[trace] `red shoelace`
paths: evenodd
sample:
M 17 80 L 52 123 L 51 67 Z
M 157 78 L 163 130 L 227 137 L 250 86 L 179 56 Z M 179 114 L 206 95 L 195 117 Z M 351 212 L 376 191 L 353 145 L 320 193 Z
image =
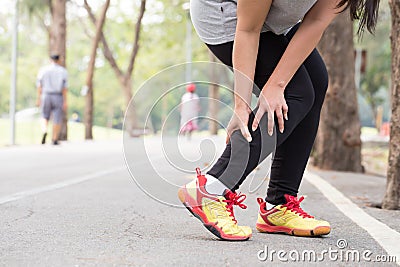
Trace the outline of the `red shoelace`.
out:
M 297 197 L 292 196 L 288 196 L 288 202 L 282 206 L 286 207 L 286 209 L 285 214 L 287 210 L 289 210 L 303 217 L 304 218 L 315 218 L 306 212 L 300 207 L 300 203 L 304 200 L 304 197 L 302 195 L 298 200 Z
M 237 223 L 237 221 L 234 215 L 234 213 L 233 206 L 236 205 L 243 209 L 246 209 L 247 207 L 243 202 L 246 198 L 247 197 L 246 195 L 241 193 L 237 194 L 232 192 L 228 192 L 226 195 L 226 199 L 224 200 L 223 201 L 227 203 L 226 208 L 235 223 Z

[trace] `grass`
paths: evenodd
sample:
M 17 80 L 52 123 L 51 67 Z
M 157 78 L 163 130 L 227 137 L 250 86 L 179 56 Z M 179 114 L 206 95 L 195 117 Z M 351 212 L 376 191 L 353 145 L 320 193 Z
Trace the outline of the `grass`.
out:
M 372 142 L 363 143 L 362 150 L 361 149 L 362 155 L 362 163 L 367 173 L 376 174 L 382 176 L 386 176 L 388 165 L 388 161 L 389 151 L 388 144 L 383 144 L 385 143 L 380 144 Z M 375 136 L 379 134 L 376 128 L 370 127 L 362 127 L 361 131 L 363 136 Z
M 361 134 L 364 135 L 369 136 L 373 136 L 379 134 L 376 128 L 372 127 L 362 127 L 361 130 Z
M 42 133 L 39 119 L 34 119 L 30 120 L 20 120 L 16 122 L 16 143 L 19 145 L 26 145 L 39 144 L 41 140 Z M 122 131 L 98 126 L 93 126 L 93 135 L 95 140 L 116 140 L 122 138 Z M 69 132 L 68 133 L 68 141 L 83 141 L 85 132 L 84 125 L 81 123 L 69 122 L 68 125 Z M 6 119 L 0 119 L 0 147 L 6 146 L 10 144 L 10 121 Z M 51 125 L 49 125 L 49 134 L 51 137 Z M 52 138 L 48 137 L 48 141 Z
M 373 144 L 369 144 L 367 145 L 363 145 L 361 152 L 362 152 L 362 163 L 367 173 L 376 174 L 382 176 L 386 176 L 388 165 L 389 150 L 388 146 L 385 146 Z

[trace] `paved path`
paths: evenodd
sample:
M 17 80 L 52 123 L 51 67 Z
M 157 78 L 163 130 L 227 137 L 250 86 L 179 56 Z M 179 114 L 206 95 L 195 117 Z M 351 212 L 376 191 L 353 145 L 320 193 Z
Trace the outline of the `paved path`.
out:
M 387 253 L 368 231 L 362 228 L 345 215 L 313 185 L 306 179 L 302 184 L 301 193 L 308 196 L 304 204 L 307 211 L 331 222 L 333 230 L 329 236 L 322 238 L 303 238 L 281 235 L 270 235 L 257 233 L 254 226 L 257 214 L 256 196 L 262 196 L 262 191 L 247 195 L 248 210 L 235 210 L 240 224 L 252 226 L 255 233 L 249 242 L 221 242 L 202 227 L 199 222 L 184 209 L 161 204 L 141 191 L 126 170 L 121 143 L 113 142 L 64 144 L 60 147 L 42 146 L 6 148 L 0 151 L 0 266 L 174 266 L 265 266 L 271 263 L 271 257 L 262 262 L 259 257 L 265 257 L 264 250 L 291 252 L 292 258 L 306 250 L 316 252 L 318 256 L 325 250 L 338 250 L 339 257 L 351 250 L 363 251 L 370 250 L 372 259 L 377 255 L 387 255 Z M 331 185 L 340 190 L 346 198 L 360 206 L 363 211 L 399 232 L 399 213 L 366 208 L 364 203 L 381 197 L 385 182 L 382 178 L 330 172 L 320 172 L 313 170 Z M 134 174 L 146 178 L 147 186 L 159 186 L 159 180 L 154 177 L 146 161 L 149 156 L 155 166 L 166 170 L 162 175 L 177 183 L 190 179 L 190 175 L 176 169 L 163 167 L 169 165 L 162 155 L 156 139 L 149 138 L 147 156 L 137 149 L 144 140 L 138 139 L 129 142 L 127 161 L 134 165 Z M 311 263 L 307 261 L 293 262 L 286 253 L 285 257 L 292 265 L 361 266 L 378 266 L 376 262 L 372 263 L 334 260 L 335 256 L 326 255 L 323 262 Z M 190 143 L 184 140 L 181 151 L 196 158 L 196 139 Z M 340 238 L 347 241 L 346 249 L 338 249 L 337 242 Z M 159 198 L 174 201 L 176 197 L 165 196 L 160 193 Z M 274 253 L 273 263 L 283 264 Z M 203 167 L 212 155 L 204 155 Z M 263 176 L 263 166 L 255 175 Z M 244 193 L 249 188 L 248 184 L 243 186 Z M 395 266 L 393 262 L 384 266 Z M 224 142 L 217 139 L 217 145 Z M 170 159 L 178 156 L 172 153 Z

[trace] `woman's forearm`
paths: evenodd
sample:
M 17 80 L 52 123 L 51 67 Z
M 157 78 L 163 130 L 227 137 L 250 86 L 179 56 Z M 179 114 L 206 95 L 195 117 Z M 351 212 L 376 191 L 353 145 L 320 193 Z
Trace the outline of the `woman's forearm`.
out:
M 261 30 L 267 16 L 273 0 L 237 0 L 237 24 L 234 43 L 233 54 L 233 66 L 235 73 L 235 108 L 241 108 L 250 106 L 257 57 Z
M 255 72 L 256 61 L 258 52 L 259 40 L 260 36 L 259 32 L 255 31 L 242 31 L 238 30 L 236 34 L 233 51 L 233 63 L 235 83 L 234 89 L 235 93 L 235 107 L 241 107 L 245 106 L 248 107 L 250 106 L 252 90 Z
M 291 40 L 287 48 L 274 71 L 264 88 L 270 86 L 277 86 L 284 89 L 292 78 L 298 69 L 303 63 L 317 45 L 321 38 L 323 33 L 331 22 L 344 7 L 340 8 L 336 8 L 340 0 L 319 0 L 309 11 L 305 16 L 299 28 Z
M 293 37 L 279 62 L 272 74 L 265 87 L 272 86 L 277 86 L 284 89 L 292 78 L 298 69 L 303 63 L 317 45 L 320 40 L 325 29 L 324 24 L 306 22 L 301 24 L 299 28 Z

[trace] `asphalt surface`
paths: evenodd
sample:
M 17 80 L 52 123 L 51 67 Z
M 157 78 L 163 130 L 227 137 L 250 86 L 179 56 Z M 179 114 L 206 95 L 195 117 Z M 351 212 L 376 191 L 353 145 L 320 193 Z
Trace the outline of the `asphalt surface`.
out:
M 194 175 L 183 171 L 209 165 L 223 147 L 224 139 L 214 138 L 216 149 L 211 148 L 211 141 L 201 143 L 197 137 L 190 141 L 180 140 L 179 150 L 168 153 L 168 162 L 163 153 L 164 144 L 173 144 L 175 140 L 165 140 L 160 144 L 159 138 L 131 139 L 125 144 L 126 159 L 136 183 L 126 168 L 122 142 L 95 142 L 64 144 L 58 147 L 39 146 L 0 149 L 0 266 L 217 266 L 265 266 L 272 263 L 279 265 L 286 264 L 305 266 L 373 266 L 382 265 L 375 262 L 336 260 L 325 255 L 325 260 L 320 262 L 296 261 L 287 258 L 288 262 L 280 261 L 275 254 L 273 259 L 260 260 L 259 256 L 265 256 L 260 250 L 289 252 L 295 250 L 300 254 L 306 250 L 314 250 L 318 256 L 323 250 L 356 250 L 360 252 L 370 250 L 374 255 L 387 254 L 369 234 L 354 223 L 325 198 L 319 190 L 304 180 L 300 193 L 308 196 L 302 207 L 313 215 L 329 221 L 333 227 L 332 234 L 322 238 L 306 238 L 258 233 L 255 228 L 258 207 L 256 197 L 264 195 L 265 184 L 255 193 L 249 193 L 245 203 L 249 207 L 245 210 L 235 209 L 239 224 L 252 226 L 254 234 L 248 242 L 225 242 L 219 240 L 205 229 L 186 209 L 174 206 L 179 204 L 174 191 L 178 185 L 188 182 Z M 332 179 L 333 173 L 317 172 L 326 179 L 335 181 L 335 186 L 362 207 L 366 203 L 351 197 L 359 195 L 373 199 L 378 198 L 378 189 L 384 187 L 384 179 L 372 184 L 376 191 L 370 195 L 363 183 L 356 188 L 363 192 L 358 194 L 346 187 L 346 179 Z M 371 210 L 370 213 L 398 231 L 398 213 Z M 262 166 L 255 175 L 257 181 L 264 180 L 266 166 Z M 345 249 L 338 249 L 337 244 L 338 239 L 345 239 L 348 245 Z M 247 182 L 242 188 L 245 193 L 254 187 Z M 183 154 L 188 160 L 184 163 L 178 154 Z M 146 149 L 142 149 L 143 142 L 147 144 Z M 384 266 L 396 266 L 387 262 Z M 334 173 L 338 177 L 344 177 L 339 173 Z

